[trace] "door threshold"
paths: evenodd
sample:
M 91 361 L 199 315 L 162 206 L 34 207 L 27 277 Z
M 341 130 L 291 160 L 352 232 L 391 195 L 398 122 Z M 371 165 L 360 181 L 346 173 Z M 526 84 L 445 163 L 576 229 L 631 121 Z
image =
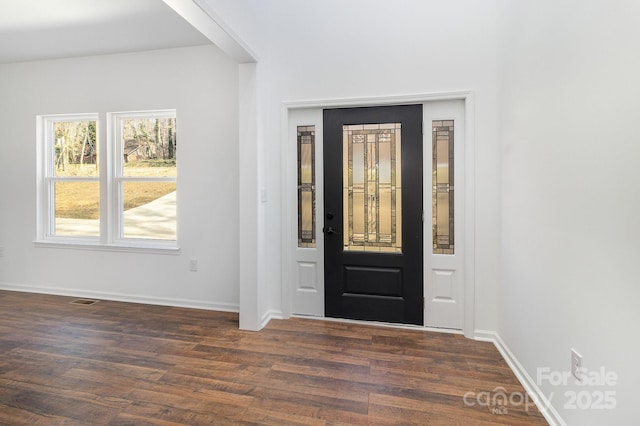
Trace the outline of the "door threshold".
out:
M 449 334 L 455 334 L 464 335 L 462 330 L 442 328 L 409 324 L 404 324 L 384 322 L 377 321 L 359 320 L 319 316 L 298 314 L 292 314 L 291 317 L 294 318 L 308 319 L 333 322 L 363 325 L 369 325 L 379 327 L 404 329 L 409 330 L 414 330 L 434 332 Z

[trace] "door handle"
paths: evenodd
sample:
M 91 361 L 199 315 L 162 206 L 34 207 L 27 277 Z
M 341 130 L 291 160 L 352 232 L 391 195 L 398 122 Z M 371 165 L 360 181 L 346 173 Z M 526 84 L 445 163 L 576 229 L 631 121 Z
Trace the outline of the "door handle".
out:
M 340 233 L 336 231 L 335 231 L 333 227 L 329 226 L 330 227 L 325 227 L 323 230 L 324 233 L 328 235 L 338 234 L 339 235 Z

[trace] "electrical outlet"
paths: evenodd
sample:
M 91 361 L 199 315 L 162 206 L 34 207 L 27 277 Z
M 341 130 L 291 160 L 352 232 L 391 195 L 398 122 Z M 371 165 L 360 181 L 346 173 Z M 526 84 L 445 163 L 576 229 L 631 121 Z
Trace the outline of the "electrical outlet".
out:
M 191 259 L 189 264 L 189 268 L 191 272 L 197 272 L 198 268 L 198 260 L 196 259 Z
M 583 368 L 583 358 L 575 349 L 571 349 L 571 373 L 578 381 L 582 381 L 583 375 L 582 376 Z

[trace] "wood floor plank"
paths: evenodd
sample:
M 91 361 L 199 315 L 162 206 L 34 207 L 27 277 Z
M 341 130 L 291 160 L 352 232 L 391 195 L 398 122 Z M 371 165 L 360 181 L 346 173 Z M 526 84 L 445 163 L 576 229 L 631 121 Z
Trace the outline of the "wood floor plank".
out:
M 106 424 L 116 417 L 122 408 L 116 406 L 110 405 L 102 401 L 89 401 L 83 398 L 61 396 L 53 389 L 48 392 L 25 391 L 17 392 L 10 397 L 3 400 L 1 404 L 22 410 L 28 413 L 40 416 L 46 416 L 62 418 L 67 418 L 74 421 L 89 423 Z
M 253 400 L 252 398 L 218 392 L 194 392 L 174 387 L 156 386 L 148 390 L 137 389 L 131 392 L 130 397 L 135 402 L 127 407 L 124 412 L 140 415 L 141 413 L 150 418 L 157 418 L 179 422 L 185 421 L 189 425 L 195 417 L 209 421 L 220 421 L 223 417 L 232 420 L 239 420 Z
M 525 392 L 493 344 L 473 341 L 457 335 L 345 322 L 304 319 L 272 320 L 261 333 L 238 330 L 238 314 L 223 312 L 101 301 L 93 305 L 72 305 L 70 297 L 0 291 L 0 425 L 263 425 L 543 425 L 547 423 L 535 407 L 509 406 L 499 413 L 486 406 L 465 404 L 464 395 L 503 389 L 508 394 Z
M 293 426 L 322 426 L 326 425 L 326 420 L 315 418 L 307 416 L 302 416 L 289 412 L 283 410 L 273 409 L 273 407 L 268 407 L 264 409 L 251 407 L 243 416 L 243 420 L 253 424 L 276 426 L 286 425 Z
M 263 408 L 266 403 L 272 404 L 276 403 L 304 407 L 313 407 L 316 409 L 329 409 L 352 413 L 367 414 L 368 408 L 368 397 L 345 398 L 340 392 L 314 392 L 313 390 L 292 392 L 288 389 L 277 388 L 273 387 L 259 387 L 250 392 L 256 401 L 250 406 L 253 408 Z M 284 410 L 290 413 L 291 410 Z

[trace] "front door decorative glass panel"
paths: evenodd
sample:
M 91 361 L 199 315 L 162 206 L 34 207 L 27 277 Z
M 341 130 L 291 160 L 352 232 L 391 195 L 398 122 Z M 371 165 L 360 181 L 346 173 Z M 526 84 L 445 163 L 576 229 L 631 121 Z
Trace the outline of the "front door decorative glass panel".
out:
M 432 188 L 433 228 L 433 254 L 454 254 L 454 135 L 454 120 L 449 120 L 432 121 L 433 184 Z
M 298 176 L 298 247 L 311 248 L 315 247 L 316 243 L 315 226 L 316 221 L 315 214 L 315 126 L 297 126 Z
M 402 195 L 401 181 L 401 123 L 396 123 L 343 125 L 343 165 L 344 251 L 356 251 L 402 253 L 401 199 Z

